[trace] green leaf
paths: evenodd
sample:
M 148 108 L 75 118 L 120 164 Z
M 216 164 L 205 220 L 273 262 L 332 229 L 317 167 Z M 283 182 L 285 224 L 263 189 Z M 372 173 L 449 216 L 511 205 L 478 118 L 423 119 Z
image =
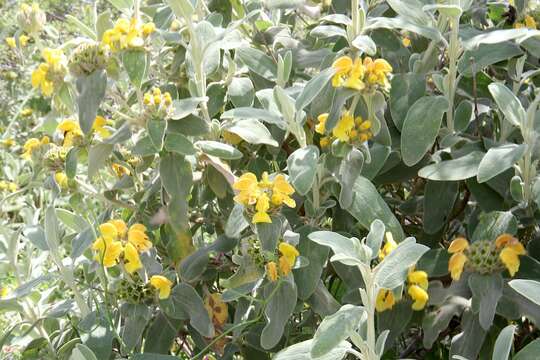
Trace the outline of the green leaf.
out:
M 195 146 L 199 148 L 203 152 L 209 155 L 218 157 L 219 158 L 227 160 L 234 160 L 242 158 L 243 156 L 242 152 L 230 145 L 224 143 L 213 141 L 202 141 L 202 140 L 195 143 Z
M 254 87 L 253 83 L 250 78 L 246 77 L 239 78 L 235 76 L 229 85 L 227 93 L 235 108 L 247 107 L 251 107 L 253 104 L 255 93 Z
M 135 50 L 128 50 L 123 53 L 122 57 L 123 65 L 127 73 L 129 78 L 133 85 L 140 89 L 142 84 L 146 77 L 148 70 L 149 66 L 146 51 L 137 49 Z
M 510 42 L 505 42 L 497 44 L 484 44 L 475 49 L 465 51 L 458 63 L 458 71 L 468 77 L 472 76 L 472 71 L 474 66 L 475 72 L 480 72 L 488 66 L 523 54 L 523 52 L 518 45 Z
M 227 222 L 225 226 L 225 232 L 226 236 L 233 238 L 238 238 L 240 234 L 243 230 L 249 226 L 249 222 L 246 219 L 243 214 L 244 210 L 243 206 L 239 204 L 235 204 L 228 218 Z
M 504 115 L 505 119 L 509 121 L 513 126 L 519 126 L 526 123 L 526 113 L 523 107 L 520 102 L 514 94 L 504 84 L 500 83 L 491 83 L 488 88 L 499 108 Z
M 354 266 L 362 265 L 361 250 L 361 245 L 359 240 L 355 238 L 348 238 L 335 232 L 327 231 L 317 231 L 308 235 L 308 238 L 312 241 L 320 245 L 327 246 L 331 248 L 335 255 L 329 260 L 334 261 L 333 258 L 339 259 L 339 261 L 347 265 Z
M 507 41 L 517 39 L 523 37 L 528 34 L 529 30 L 525 28 L 520 29 L 511 29 L 497 30 L 488 32 L 484 32 L 467 40 L 462 42 L 463 47 L 467 50 L 470 50 L 475 48 L 482 44 L 498 44 Z
M 442 121 L 443 114 L 448 110 L 449 106 L 447 99 L 442 96 L 426 96 L 417 100 L 408 111 L 405 119 L 403 125 L 401 137 L 401 147 L 403 162 L 408 166 L 412 166 L 419 162 L 433 145 L 439 131 Z
M 409 268 L 417 263 L 417 261 L 430 249 L 426 246 L 421 244 L 417 244 L 414 238 L 406 238 L 403 242 L 399 243 L 398 247 L 383 259 L 383 261 L 377 265 L 374 271 L 374 281 L 379 287 L 387 289 L 393 289 L 403 284 L 408 272 Z
M 150 309 L 146 305 L 140 304 L 123 304 L 120 310 L 125 320 L 121 331 L 121 335 L 123 343 L 123 351 L 127 352 L 131 352 L 140 341 L 147 324 L 151 317 Z
M 303 300 L 307 300 L 315 291 L 319 282 L 325 264 L 328 256 L 329 251 L 328 247 L 320 245 L 309 239 L 307 235 L 316 228 L 307 225 L 297 230 L 300 235 L 300 239 L 297 248 L 300 253 L 303 256 L 309 259 L 309 265 L 293 270 L 295 282 L 298 290 L 298 297 Z
M 429 39 L 433 40 L 437 42 L 441 40 L 442 36 L 438 29 L 434 27 L 428 26 L 419 25 L 411 22 L 403 18 L 377 17 L 370 18 L 368 20 L 366 25 L 363 30 L 365 32 L 372 30 L 381 28 L 390 29 L 401 29 L 413 32 Z
M 509 286 L 513 288 L 517 292 L 538 305 L 540 305 L 540 282 L 532 280 L 514 279 L 509 282 Z
M 473 233 L 471 240 L 472 242 L 482 240 L 490 240 L 494 241 L 499 236 L 505 233 L 516 234 L 518 225 L 517 220 L 511 211 L 505 212 L 494 211 L 489 213 L 483 214 L 480 216 L 480 220 Z
M 377 219 L 371 223 L 369 232 L 366 238 L 366 244 L 372 251 L 372 259 L 378 256 L 379 251 L 383 242 L 384 237 L 385 233 L 385 227 L 383 222 Z
M 133 0 L 107 0 L 110 4 L 114 6 L 117 10 L 122 11 L 129 9 L 133 6 Z
M 169 299 L 161 300 L 160 303 L 166 313 L 171 317 L 178 319 L 185 319 L 189 318 L 191 326 L 198 332 L 205 337 L 210 338 L 214 337 L 214 327 L 204 305 L 203 300 L 192 286 L 186 283 L 179 283 L 172 289 Z
M 467 100 L 462 100 L 456 109 L 455 114 L 455 122 L 454 124 L 456 131 L 465 131 L 469 125 L 472 117 L 473 111 L 473 104 Z
M 206 121 L 199 117 L 194 115 L 189 115 L 180 121 L 170 121 L 168 125 L 167 129 L 169 133 L 179 133 L 188 136 L 200 136 L 208 133 L 210 130 L 209 124 Z
M 45 237 L 49 250 L 58 253 L 59 249 L 58 250 L 59 243 L 58 236 L 59 232 L 56 214 L 54 207 L 48 206 L 45 212 L 44 227 L 45 233 Z
M 478 167 L 484 155 L 484 153 L 478 151 L 474 151 L 466 155 L 457 159 L 449 160 L 429 165 L 421 169 L 418 173 L 419 176 L 430 180 L 441 181 L 457 181 L 462 180 L 476 176 L 478 172 Z
M 169 355 L 158 355 L 159 354 L 167 354 L 173 343 L 178 331 L 183 325 L 179 320 L 167 318 L 162 312 L 159 312 L 152 322 L 148 329 L 147 335 L 145 337 L 144 349 L 145 353 L 144 356 L 148 356 L 147 360 L 152 359 L 150 356 L 157 356 L 153 359 L 158 360 L 160 356 L 164 359 L 171 359 L 166 357 Z M 131 359 L 135 358 L 141 355 L 134 355 Z
M 148 353 L 144 353 L 142 354 L 135 354 L 129 358 L 132 360 L 178 360 L 178 356 L 167 355 Z
M 278 216 L 271 215 L 272 223 L 257 223 L 256 225 L 257 235 L 261 244 L 261 250 L 273 253 L 277 249 L 277 245 L 279 240 L 282 235 L 282 225 L 283 227 L 282 219 Z
M 302 342 L 292 345 L 282 350 L 276 354 L 273 358 L 273 360 L 315 360 L 311 355 L 311 349 L 313 345 L 313 340 L 307 340 Z M 321 357 L 317 357 L 316 360 L 342 360 L 345 356 L 347 354 L 347 350 L 351 348 L 351 344 L 347 341 L 343 341 L 338 344 L 329 352 L 325 355 Z
M 310 191 L 316 176 L 319 153 L 319 149 L 315 146 L 311 145 L 307 147 L 298 149 L 291 154 L 287 160 L 287 166 L 289 173 L 289 181 L 300 195 L 305 195 Z
M 76 84 L 78 95 L 77 101 L 78 107 L 78 116 L 81 129 L 85 134 L 89 134 L 91 131 L 100 105 L 105 95 L 107 84 L 107 73 L 103 70 L 97 70 L 89 75 L 80 77 L 76 80 Z
M 272 137 L 270 132 L 262 123 L 257 120 L 253 119 L 247 119 L 235 121 L 225 126 L 224 129 L 228 131 L 236 134 L 249 143 L 254 144 L 264 144 L 276 147 L 279 145 Z
M 500 332 L 495 342 L 493 353 L 492 360 L 508 360 L 512 346 L 514 338 L 514 334 L 516 329 L 516 325 L 508 325 Z
M 76 232 L 80 232 L 90 226 L 90 225 L 85 219 L 78 215 L 74 213 L 64 209 L 56 209 L 56 215 L 61 222 L 66 226 L 72 230 Z
M 194 113 L 197 109 L 200 103 L 208 100 L 208 98 L 198 97 L 192 97 L 194 98 L 189 98 L 177 100 L 173 100 L 173 107 L 174 109 L 170 117 L 174 120 L 179 120 L 185 118 L 189 115 Z
M 459 192 L 459 185 L 457 182 L 437 181 L 428 180 L 424 190 L 423 227 L 425 232 L 429 234 L 436 234 L 446 223 L 448 221 Z
M 479 313 L 479 322 L 483 329 L 487 331 L 491 326 L 493 322 L 496 310 L 497 304 L 502 295 L 503 284 L 503 280 L 500 274 L 487 275 L 483 275 L 476 273 L 472 273 L 468 280 L 469 286 L 473 294 L 472 301 L 472 308 L 474 313 Z
M 319 358 L 326 355 L 341 344 L 345 340 L 358 328 L 364 312 L 364 308 L 360 306 L 356 306 L 348 304 L 342 306 L 335 314 L 325 317 L 319 326 L 313 338 L 313 342 L 311 350 L 311 356 L 314 358 Z
M 455 316 L 460 316 L 464 308 L 468 306 L 468 301 L 462 297 L 456 296 L 451 296 L 441 305 L 435 310 L 427 313 L 422 320 L 423 338 L 423 344 L 425 348 L 432 348 L 433 345 L 438 338 L 440 333 L 446 329 L 447 329 L 450 322 Z
M 319 25 L 314 28 L 310 31 L 309 35 L 316 38 L 325 39 L 335 37 L 340 37 L 347 38 L 347 34 L 345 30 L 339 26 L 333 25 Z
M 197 152 L 192 142 L 185 136 L 179 133 L 168 133 L 165 138 L 164 146 L 167 151 L 175 152 L 181 155 L 193 155 Z
M 185 18 L 183 19 L 188 19 L 192 16 L 195 11 L 195 10 L 190 0 L 167 0 L 167 3 L 173 11 L 176 16 L 180 19 Z
M 261 345 L 264 349 L 270 349 L 278 344 L 285 330 L 285 326 L 290 319 L 296 305 L 297 297 L 297 290 L 293 280 L 284 278 L 281 282 L 269 283 L 264 287 L 264 298 L 269 299 L 264 311 L 267 322 L 261 333 L 260 341 Z M 275 289 L 276 285 L 279 288 Z
M 193 178 L 191 165 L 183 156 L 171 153 L 164 156 L 161 160 L 159 168 L 161 181 L 164 188 L 171 197 L 175 197 L 186 198 L 191 189 Z
M 513 358 L 513 360 L 536 360 L 540 351 L 540 339 L 535 339 L 519 351 Z
M 97 173 L 99 169 L 100 169 L 105 165 L 107 160 L 113 149 L 113 144 L 98 143 L 90 148 L 88 158 L 88 177 L 90 178 L 94 177 Z
M 479 183 L 483 183 L 500 174 L 515 164 L 519 160 L 520 160 L 527 150 L 527 145 L 523 144 L 519 145 L 515 144 L 507 144 L 496 147 L 490 148 L 482 160 L 479 165 L 477 177 Z
M 327 68 L 311 79 L 306 83 L 302 91 L 296 100 L 295 105 L 296 110 L 302 110 L 312 102 L 319 94 L 324 88 L 336 71 L 332 68 Z
M 377 50 L 375 42 L 374 42 L 370 36 L 366 35 L 359 35 L 353 40 L 351 45 L 360 50 L 366 54 L 371 56 L 375 55 Z
M 409 73 L 403 74 L 396 74 L 392 77 L 389 101 L 389 106 L 393 121 L 396 127 L 401 131 L 403 124 L 407 115 L 408 111 L 417 100 L 424 96 L 426 88 L 425 81 L 425 77 L 423 74 Z
M 388 231 L 392 232 L 394 238 L 397 242 L 404 238 L 404 234 L 400 224 L 373 184 L 366 178 L 359 176 L 352 187 L 352 191 L 355 195 L 351 206 L 346 209 L 359 223 L 365 229 L 369 229 L 372 222 L 378 219 L 384 223 Z
M 240 107 L 229 110 L 225 112 L 221 115 L 221 119 L 253 119 L 262 121 L 271 124 L 275 125 L 282 129 L 285 129 L 287 125 L 283 118 L 278 114 L 265 109 L 262 109 L 250 107 Z
M 243 47 L 236 50 L 236 58 L 243 62 L 250 70 L 268 80 L 273 81 L 277 80 L 277 64 L 267 55 L 261 51 L 254 48 Z
M 86 346 L 82 344 L 77 344 L 75 348 L 73 350 L 69 359 L 70 360 L 98 360 L 94 353 Z
M 164 140 L 167 124 L 167 122 L 162 120 L 148 120 L 146 124 L 147 130 L 149 137 L 152 142 L 153 146 L 159 151 L 161 151 L 163 147 Z
M 417 269 L 425 271 L 429 277 L 441 277 L 446 275 L 449 273 L 448 268 L 448 263 L 450 255 L 446 249 L 431 249 L 427 252 L 426 252 L 418 262 L 416 266 Z
M 347 155 L 341 162 L 338 174 L 341 187 L 339 198 L 340 205 L 344 208 L 351 206 L 353 201 L 354 193 L 352 192 L 353 186 L 356 180 L 360 175 L 364 162 L 364 156 L 362 152 L 356 148 L 352 148 Z

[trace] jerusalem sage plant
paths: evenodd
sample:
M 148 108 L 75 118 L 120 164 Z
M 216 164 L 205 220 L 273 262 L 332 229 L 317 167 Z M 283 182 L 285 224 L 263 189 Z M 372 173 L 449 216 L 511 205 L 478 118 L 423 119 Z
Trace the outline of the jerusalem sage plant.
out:
M 536 29 L 540 14 L 535 1 L 407 0 L 192 0 L 24 1 L 1 1 L 0 145 L 0 359 L 63 359 L 67 360 L 266 359 L 286 360 L 383 359 L 540 359 L 540 284 L 538 130 L 540 32 Z

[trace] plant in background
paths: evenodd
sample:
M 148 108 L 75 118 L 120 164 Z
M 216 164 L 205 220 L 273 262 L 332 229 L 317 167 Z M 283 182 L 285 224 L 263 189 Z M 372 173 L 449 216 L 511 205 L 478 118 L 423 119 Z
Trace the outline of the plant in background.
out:
M 0 143 L 0 359 L 263 359 L 290 360 L 424 358 L 475 359 L 537 358 L 539 353 L 540 285 L 538 139 L 538 7 L 534 1 L 423 1 L 139 0 L 71 1 L 48 0 L 33 4 L 24 0 L 0 3 Z

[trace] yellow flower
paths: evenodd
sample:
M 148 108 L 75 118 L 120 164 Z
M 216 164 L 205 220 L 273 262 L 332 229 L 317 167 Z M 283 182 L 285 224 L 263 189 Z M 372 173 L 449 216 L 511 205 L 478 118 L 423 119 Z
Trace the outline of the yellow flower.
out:
M 128 20 L 124 18 L 119 18 L 112 29 L 109 29 L 104 32 L 102 38 L 102 43 L 110 48 L 112 52 L 115 52 L 130 48 L 138 48 L 143 47 L 145 43 L 144 39 L 156 30 L 155 24 L 151 23 L 142 24 L 135 18 Z
M 268 262 L 266 266 L 266 271 L 268 279 L 273 282 L 277 281 L 278 277 L 277 264 L 273 261 L 269 262 Z
M 123 220 L 119 219 L 113 219 L 108 221 L 108 224 L 112 224 L 114 227 L 114 231 L 110 229 L 112 235 L 116 230 L 115 237 L 125 238 L 124 237 L 126 236 L 127 232 L 127 226 L 125 222 Z
M 276 205 L 280 205 L 284 203 L 286 205 L 291 208 L 297 207 L 295 201 L 290 197 L 294 192 L 294 188 L 287 182 L 285 178 L 282 174 L 278 174 L 274 179 L 272 190 L 272 204 Z
M 349 112 L 345 112 L 334 128 L 333 127 L 332 134 L 338 139 L 344 142 L 348 142 L 351 138 L 350 139 L 351 132 L 355 126 L 354 118 Z
M 128 242 L 134 245 L 139 252 L 148 251 L 153 245 L 146 233 L 146 227 L 142 224 L 136 223 L 131 226 L 127 232 Z
M 283 256 L 280 256 L 278 260 L 279 264 L 279 268 L 280 272 L 283 276 L 286 276 L 291 272 L 292 268 L 292 267 L 287 259 Z
M 327 113 L 323 113 L 318 116 L 318 123 L 315 127 L 315 131 L 320 134 L 323 135 L 326 133 L 326 122 L 328 118 L 329 114 Z
M 67 188 L 68 186 L 68 179 L 67 175 L 63 172 L 56 172 L 54 177 L 56 182 L 60 187 L 61 188 Z
M 353 62 L 351 58 L 347 56 L 342 56 L 334 61 L 332 67 L 335 71 L 334 75 L 332 79 L 332 83 L 333 87 L 339 87 L 343 85 L 349 72 L 353 66 Z
M 463 271 L 464 266 L 465 264 L 468 260 L 467 256 L 461 252 L 456 252 L 450 257 L 449 262 L 448 268 L 451 274 L 451 278 L 454 280 L 459 280 Z
M 72 147 L 82 138 L 83 134 L 78 122 L 72 119 L 66 119 L 61 122 L 57 125 L 56 131 L 62 133 L 63 137 L 64 137 L 63 142 L 63 147 Z
M 460 237 L 453 240 L 448 249 L 448 253 L 453 253 L 462 252 L 469 248 L 469 244 L 467 240 L 467 239 Z
M 522 244 L 519 240 L 509 234 L 501 234 L 496 240 L 496 247 L 499 248 L 503 247 L 499 255 L 500 261 L 505 265 L 509 272 L 512 278 L 519 269 L 520 263 L 519 256 L 526 254 L 526 250 Z
M 115 174 L 120 178 L 124 176 L 124 175 L 129 176 L 130 174 L 130 170 L 126 167 L 122 165 L 115 163 L 114 162 L 111 166 Z
M 428 300 L 428 294 L 426 290 L 428 289 L 428 276 L 426 272 L 417 270 L 415 271 L 409 271 L 407 278 L 408 286 L 408 293 L 414 301 L 412 308 L 414 310 L 422 310 L 425 306 Z
M 49 137 L 45 136 L 40 140 L 36 138 L 31 138 L 27 140 L 23 146 L 23 154 L 21 155 L 23 159 L 30 160 L 33 152 L 34 151 L 44 145 L 49 143 Z
M 9 295 L 10 291 L 9 287 L 5 286 L 7 287 L 4 287 L 0 288 L 0 299 L 5 298 Z
M 142 32 L 144 36 L 148 36 L 153 33 L 156 29 L 156 27 L 154 23 L 152 22 L 148 23 L 147 23 L 142 26 Z
M 127 272 L 131 274 L 143 267 L 137 250 L 135 246 L 129 241 L 124 248 L 124 266 Z
M 448 249 L 449 253 L 453 254 L 449 260 L 448 268 L 451 274 L 452 280 L 459 280 L 463 271 L 464 266 L 468 259 L 464 253 L 469 247 L 469 243 L 464 237 L 460 237 L 453 240 Z
M 94 259 L 102 264 L 106 268 L 114 266 L 117 262 L 123 250 L 122 243 L 119 241 L 114 240 L 114 238 L 109 236 L 101 236 L 96 239 L 92 245 L 92 249 L 97 252 Z M 103 235 L 102 227 L 100 225 L 100 230 Z
M 267 194 L 263 193 L 258 197 L 257 202 L 255 207 L 256 211 L 256 212 L 252 219 L 253 224 L 254 223 L 270 223 L 272 222 L 270 217 L 267 212 L 269 210 L 270 206 L 270 201 Z
M 364 67 L 360 59 L 358 57 L 354 62 L 353 66 L 350 70 L 349 75 L 343 86 L 354 89 L 359 91 L 364 89 L 365 85 L 362 80 L 364 77 Z
M 382 312 L 390 309 L 394 306 L 395 302 L 395 298 L 393 292 L 390 290 L 384 289 L 380 289 L 377 296 L 376 301 L 376 311 L 378 312 Z
M 209 316 L 212 320 L 214 324 L 218 326 L 222 326 L 226 322 L 228 318 L 228 307 L 226 303 L 222 299 L 221 294 L 217 293 L 213 293 L 206 297 L 205 296 L 204 304 Z
M 537 27 L 536 21 L 535 20 L 532 16 L 528 15 L 527 14 L 524 18 L 525 26 L 530 29 L 536 29 Z
M 150 284 L 159 291 L 159 299 L 167 299 L 169 296 L 171 291 L 171 287 L 173 283 L 170 280 L 163 276 L 159 275 L 153 275 L 150 280 Z
M 379 252 L 378 256 L 381 261 L 394 250 L 398 246 L 396 242 L 394 241 L 393 236 L 391 232 L 386 232 L 386 242 L 384 246 L 379 251 Z
M 369 56 L 364 59 L 364 65 L 366 69 L 366 76 L 367 80 L 370 85 L 379 85 L 385 88 L 389 86 L 387 75 L 392 72 L 392 68 L 390 64 L 386 60 L 382 59 L 376 59 L 374 62 Z
M 402 39 L 402 43 L 404 47 L 409 47 L 411 45 L 411 41 L 409 37 L 405 36 Z
M 29 39 L 29 37 L 25 35 L 21 35 L 19 38 L 19 42 L 21 46 L 21 47 L 25 47 L 28 43 Z
M 21 116 L 26 117 L 28 117 L 32 115 L 33 111 L 31 108 L 24 108 L 21 112 Z
M 0 144 L 5 147 L 8 148 L 13 147 L 11 146 L 15 145 L 15 140 L 12 138 L 6 138 L 8 139 L 4 139 L 0 140 Z
M 48 96 L 52 95 L 55 82 L 57 83 L 62 82 L 67 71 L 65 65 L 66 60 L 62 50 L 46 48 L 42 52 L 42 56 L 45 61 L 38 66 L 33 72 L 31 78 L 32 87 L 36 88 L 40 87 L 44 96 Z
M 320 144 L 321 148 L 324 148 L 330 145 L 331 138 L 329 137 L 322 137 L 320 140 Z
M 98 115 L 95 119 L 92 128 L 92 130 L 98 133 L 100 137 L 104 139 L 110 136 L 110 131 L 104 127 L 109 123 L 107 119 L 103 117 Z
M 7 37 L 5 40 L 8 46 L 13 49 L 14 47 L 15 49 L 17 45 L 16 44 L 16 39 L 13 37 Z
M 237 190 L 240 192 L 235 196 L 234 200 L 246 206 L 256 204 L 257 200 L 261 193 L 259 190 L 257 178 L 255 174 L 249 172 L 242 175 L 233 185 L 233 189 Z
M 412 285 L 408 287 L 408 293 L 414 301 L 412 305 L 412 309 L 416 311 L 422 310 L 425 306 L 429 298 L 428 295 L 427 291 L 421 287 L 417 285 Z
M 289 244 L 285 242 L 281 242 L 278 247 L 279 251 L 286 260 L 290 267 L 292 268 L 294 265 L 297 257 L 300 255 L 298 251 L 294 246 Z

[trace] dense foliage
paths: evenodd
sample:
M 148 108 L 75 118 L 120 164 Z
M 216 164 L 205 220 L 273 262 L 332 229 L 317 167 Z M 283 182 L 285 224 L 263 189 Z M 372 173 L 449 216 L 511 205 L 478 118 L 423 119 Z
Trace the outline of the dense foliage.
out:
M 303 360 L 360 359 L 540 359 L 540 232 L 540 184 L 538 172 L 540 122 L 538 86 L 540 42 L 535 1 L 409 0 L 196 0 L 20 1 L 0 0 L 0 72 L 0 358 L 88 360 L 249 359 Z

